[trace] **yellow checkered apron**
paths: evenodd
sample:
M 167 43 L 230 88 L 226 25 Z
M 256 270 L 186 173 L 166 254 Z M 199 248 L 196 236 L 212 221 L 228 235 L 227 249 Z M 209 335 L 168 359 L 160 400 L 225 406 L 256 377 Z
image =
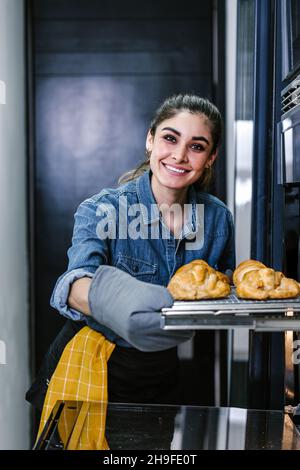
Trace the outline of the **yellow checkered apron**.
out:
M 83 423 L 79 423 L 80 433 L 72 436 L 68 445 L 68 450 L 76 449 L 93 450 L 103 450 L 109 448 L 105 437 L 105 427 L 108 396 L 107 395 L 107 362 L 115 346 L 101 334 L 86 326 L 79 331 L 66 346 L 49 384 L 44 404 L 38 433 L 39 437 L 57 400 L 68 400 L 88 402 L 96 402 L 89 407 L 89 412 Z M 63 420 L 58 431 L 63 435 L 68 431 L 64 428 Z

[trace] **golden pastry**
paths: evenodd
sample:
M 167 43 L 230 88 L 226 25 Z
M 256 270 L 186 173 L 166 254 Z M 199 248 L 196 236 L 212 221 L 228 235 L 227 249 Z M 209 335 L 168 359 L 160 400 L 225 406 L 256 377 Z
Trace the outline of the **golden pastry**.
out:
M 228 277 L 224 274 L 211 268 L 204 260 L 195 260 L 178 269 L 169 282 L 168 289 L 175 300 L 193 300 L 215 298 L 226 297 L 230 292 L 230 286 Z
M 297 281 L 285 277 L 282 273 L 267 267 L 261 262 L 254 260 L 248 260 L 239 264 L 233 275 L 233 281 L 236 287 L 236 292 L 238 297 L 246 299 L 264 300 L 271 299 L 281 299 L 292 298 L 300 295 L 300 285 Z

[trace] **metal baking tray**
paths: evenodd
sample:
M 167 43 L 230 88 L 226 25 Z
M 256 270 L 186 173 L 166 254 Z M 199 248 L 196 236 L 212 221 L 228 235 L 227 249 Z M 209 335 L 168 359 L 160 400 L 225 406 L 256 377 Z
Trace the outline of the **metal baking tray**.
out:
M 162 309 L 162 312 L 176 312 L 180 311 L 185 312 L 194 312 L 213 311 L 216 313 L 227 313 L 231 312 L 238 313 L 242 313 L 246 311 L 254 313 L 257 312 L 284 312 L 289 311 L 300 312 L 300 296 L 290 299 L 266 300 L 247 300 L 238 298 L 235 291 L 235 288 L 231 288 L 231 292 L 229 296 L 225 298 L 215 299 L 207 300 L 209 299 L 194 301 L 175 301 L 172 307 Z
M 168 308 L 163 308 L 161 312 L 161 325 L 163 329 L 219 329 L 242 328 L 254 329 L 258 331 L 275 331 L 300 330 L 300 296 L 292 299 L 264 300 L 249 300 L 239 299 L 236 295 L 235 288 L 231 288 L 231 293 L 228 297 L 224 298 L 208 300 L 190 301 L 175 301 L 172 307 Z

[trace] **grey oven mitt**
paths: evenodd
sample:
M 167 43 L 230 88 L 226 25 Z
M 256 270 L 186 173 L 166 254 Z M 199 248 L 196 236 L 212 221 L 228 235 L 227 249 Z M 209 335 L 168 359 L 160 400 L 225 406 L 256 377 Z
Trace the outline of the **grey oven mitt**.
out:
M 160 310 L 165 307 L 173 306 L 173 298 L 165 287 L 140 281 L 119 269 L 108 265 L 101 265 L 97 270 L 92 281 L 89 292 L 89 305 L 92 316 L 96 321 L 112 330 L 134 347 L 142 351 L 157 351 L 171 348 L 191 338 L 195 332 L 187 330 L 177 330 L 173 331 L 160 329 Z

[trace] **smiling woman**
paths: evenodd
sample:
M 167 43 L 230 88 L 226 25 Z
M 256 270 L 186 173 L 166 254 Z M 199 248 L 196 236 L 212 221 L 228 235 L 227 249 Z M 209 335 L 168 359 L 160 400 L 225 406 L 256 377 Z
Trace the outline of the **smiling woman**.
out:
M 178 199 L 179 193 L 181 198 L 186 196 L 188 187 L 199 180 L 205 169 L 210 167 L 213 163 L 217 155 L 217 151 L 214 147 L 210 128 L 205 116 L 198 114 L 193 114 L 187 111 L 182 111 L 173 117 L 160 124 L 157 128 L 155 134 L 152 134 L 150 129 L 147 138 L 147 148 L 151 154 L 150 161 L 150 167 L 153 174 L 152 181 L 152 187 L 155 197 L 158 202 L 165 197 L 165 193 L 164 188 L 168 188 L 170 195 L 172 194 L 174 201 Z
M 72 244 L 68 252 L 69 261 L 68 270 L 58 279 L 51 298 L 51 305 L 64 315 L 74 320 L 81 320 L 100 333 L 115 346 L 107 365 L 108 383 L 108 397 L 110 401 L 150 403 L 180 403 L 177 345 L 192 337 L 193 332 L 161 330 L 158 312 L 163 308 L 173 304 L 173 298 L 166 287 L 174 273 L 182 266 L 196 259 L 202 259 L 215 269 L 222 272 L 235 269 L 234 231 L 231 213 L 221 201 L 204 191 L 211 175 L 211 167 L 216 159 L 221 139 L 222 123 L 220 114 L 216 107 L 206 99 L 193 95 L 180 94 L 167 99 L 157 111 L 146 137 L 146 162 L 122 177 L 118 189 L 107 188 L 80 204 L 76 213 Z M 60 341 L 56 348 L 61 351 L 63 346 Z

